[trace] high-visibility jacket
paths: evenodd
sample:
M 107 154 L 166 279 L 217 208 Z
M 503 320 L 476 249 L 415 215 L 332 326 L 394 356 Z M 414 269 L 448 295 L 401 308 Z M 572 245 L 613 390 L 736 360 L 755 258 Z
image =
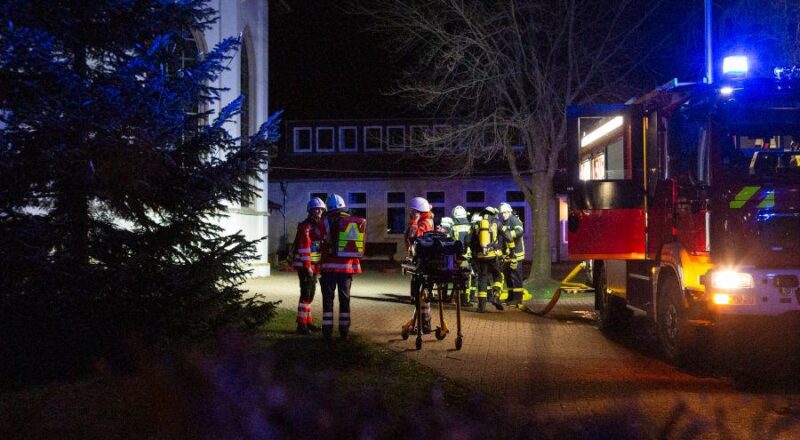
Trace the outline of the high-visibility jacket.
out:
M 422 212 L 417 220 L 410 220 L 406 233 L 405 239 L 406 249 L 409 251 L 416 237 L 420 237 L 426 232 L 434 230 L 434 225 L 433 221 L 434 215 L 429 212 Z
M 298 270 L 305 270 L 312 269 L 315 274 L 319 273 L 321 260 L 321 252 L 325 235 L 324 234 L 324 225 L 321 219 L 317 220 L 312 218 L 308 218 L 298 224 L 294 243 L 293 266 Z
M 325 227 L 324 231 L 325 237 L 322 255 L 321 272 L 330 272 L 352 274 L 357 274 L 361 273 L 360 259 L 358 255 L 363 254 L 364 243 L 366 230 L 366 219 L 355 217 L 343 210 L 329 211 L 323 218 Z
M 471 244 L 471 248 L 473 257 L 479 259 L 489 259 L 497 257 L 502 253 L 499 247 L 498 236 L 499 223 L 495 216 L 488 214 L 484 214 L 481 219 L 472 225 Z
M 525 255 L 525 250 L 523 237 L 524 231 L 523 223 L 522 222 L 517 215 L 512 214 L 507 220 L 501 222 L 500 231 L 500 238 L 506 255 L 512 257 L 513 261 L 520 261 L 524 259 Z
M 465 248 L 465 253 L 469 255 L 469 250 L 470 238 L 472 226 L 466 218 L 455 218 L 454 223 L 452 229 L 452 236 L 457 240 L 461 241 Z

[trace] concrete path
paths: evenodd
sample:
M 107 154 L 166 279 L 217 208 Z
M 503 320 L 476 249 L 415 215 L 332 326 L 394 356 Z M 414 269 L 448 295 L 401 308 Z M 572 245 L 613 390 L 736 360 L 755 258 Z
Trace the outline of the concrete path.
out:
M 408 302 L 409 279 L 396 275 L 368 272 L 355 278 L 352 291 L 352 332 L 437 370 L 444 375 L 471 383 L 478 389 L 502 397 L 518 415 L 545 420 L 603 426 L 608 423 L 625 423 L 633 431 L 661 438 L 800 438 L 800 394 L 779 389 L 754 393 L 739 392 L 724 378 L 684 372 L 660 361 L 645 341 L 612 341 L 600 333 L 591 317 L 591 303 L 578 301 L 570 305 L 569 297 L 552 316 L 540 317 L 517 310 L 479 314 L 468 310 L 463 316 L 464 347 L 460 352 L 454 349 L 455 309 L 451 307 L 445 312 L 453 333 L 441 342 L 432 335 L 425 335 L 423 350 L 415 351 L 413 337 L 404 342 L 400 336 L 400 327 L 412 314 L 413 308 Z M 251 280 L 246 287 L 270 300 L 282 300 L 285 307 L 295 311 L 298 295 L 297 276 L 293 273 L 276 273 L 273 277 Z M 313 313 L 318 324 L 321 314 L 321 296 L 318 292 L 313 305 Z

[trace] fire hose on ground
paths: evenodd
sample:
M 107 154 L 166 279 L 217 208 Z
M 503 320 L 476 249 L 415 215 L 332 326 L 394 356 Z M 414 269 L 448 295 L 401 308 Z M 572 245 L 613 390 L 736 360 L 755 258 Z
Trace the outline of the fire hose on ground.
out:
M 541 316 L 545 315 L 551 311 L 560 299 L 562 291 L 574 290 L 583 291 L 593 290 L 593 288 L 583 283 L 575 282 L 571 280 L 584 270 L 586 266 L 586 261 L 580 263 L 560 282 L 560 286 L 556 289 L 552 297 L 546 305 L 540 310 L 530 310 L 533 314 Z

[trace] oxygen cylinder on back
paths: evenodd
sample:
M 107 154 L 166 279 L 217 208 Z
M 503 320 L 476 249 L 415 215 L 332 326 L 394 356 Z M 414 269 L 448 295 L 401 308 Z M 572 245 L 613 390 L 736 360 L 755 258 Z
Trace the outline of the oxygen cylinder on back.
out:
M 479 244 L 482 248 L 486 248 L 491 245 L 492 241 L 491 239 L 490 226 L 490 221 L 485 218 L 480 220 L 479 227 Z

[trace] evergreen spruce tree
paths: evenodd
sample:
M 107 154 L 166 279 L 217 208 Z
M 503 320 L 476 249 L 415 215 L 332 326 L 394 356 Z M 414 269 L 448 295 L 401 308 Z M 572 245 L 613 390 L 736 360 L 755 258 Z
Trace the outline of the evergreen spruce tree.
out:
M 208 28 L 217 18 L 204 0 L 5 0 L 0 7 L 0 363 L 8 372 L 21 371 L 38 376 L 67 373 L 101 357 L 123 357 L 127 340 L 163 345 L 210 334 L 225 326 L 255 327 L 273 315 L 274 304 L 246 298 L 240 286 L 247 273 L 243 263 L 254 256 L 255 246 L 240 234 L 225 235 L 217 222 L 229 202 L 245 202 L 255 196 L 254 180 L 265 166 L 269 147 L 277 135 L 274 116 L 251 139 L 235 139 L 224 129 L 238 112 L 241 98 L 225 106 L 219 115 L 207 110 L 220 99 L 216 80 L 240 44 L 237 38 L 225 39 L 211 51 L 185 63 L 177 62 L 184 37 Z

